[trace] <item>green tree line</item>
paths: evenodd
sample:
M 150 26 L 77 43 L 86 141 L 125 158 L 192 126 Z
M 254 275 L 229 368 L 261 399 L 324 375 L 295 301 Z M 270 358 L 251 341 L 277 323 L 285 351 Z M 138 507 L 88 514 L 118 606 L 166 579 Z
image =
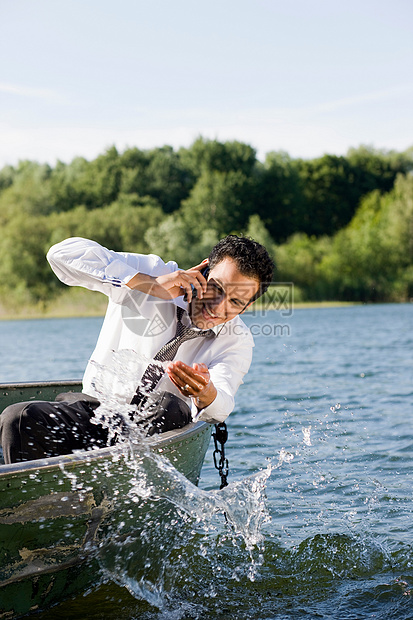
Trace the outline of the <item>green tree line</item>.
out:
M 58 161 L 54 167 L 26 160 L 0 170 L 0 299 L 3 306 L 49 303 L 63 290 L 47 264 L 45 254 L 52 244 L 69 236 L 85 236 L 113 249 L 136 252 L 155 252 L 166 260 L 175 259 L 184 268 L 200 261 L 219 238 L 232 232 L 248 234 L 265 244 L 273 255 L 277 264 L 276 281 L 294 282 L 303 300 L 325 300 L 400 301 L 413 297 L 413 147 L 405 152 L 381 151 L 366 147 L 353 148 L 344 156 L 325 155 L 312 160 L 292 159 L 286 152 L 270 152 L 261 163 L 252 147 L 240 142 L 223 142 L 198 138 L 190 147 L 176 150 L 168 146 L 150 150 L 128 149 L 121 154 L 114 146 L 90 162 L 80 156 L 67 164 Z

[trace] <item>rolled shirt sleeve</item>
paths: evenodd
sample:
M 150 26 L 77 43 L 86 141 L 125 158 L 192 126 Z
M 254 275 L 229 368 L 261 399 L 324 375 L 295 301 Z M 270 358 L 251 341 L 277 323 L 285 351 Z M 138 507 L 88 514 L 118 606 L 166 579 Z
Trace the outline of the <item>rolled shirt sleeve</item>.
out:
M 65 240 L 51 247 L 47 254 L 47 259 L 58 278 L 64 283 L 70 286 L 81 286 L 91 290 L 96 290 L 106 295 L 116 303 L 121 303 L 129 288 L 125 285 L 138 273 L 149 274 L 157 276 L 179 269 L 175 262 L 165 263 L 158 256 L 117 252 L 109 250 L 94 241 L 78 237 L 74 237 Z

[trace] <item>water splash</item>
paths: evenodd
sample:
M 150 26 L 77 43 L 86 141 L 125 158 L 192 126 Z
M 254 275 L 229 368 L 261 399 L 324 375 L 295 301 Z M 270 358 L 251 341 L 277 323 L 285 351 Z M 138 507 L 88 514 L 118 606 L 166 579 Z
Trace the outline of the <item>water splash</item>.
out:
M 250 582 L 255 580 L 262 562 L 264 538 L 262 532 L 263 525 L 270 521 L 266 503 L 265 488 L 273 468 L 271 461 L 263 469 L 240 481 L 232 482 L 222 490 L 202 491 L 180 473 L 167 458 L 153 450 L 153 438 L 146 436 L 139 422 L 144 416 L 129 402 L 136 389 L 136 377 L 142 364 L 151 362 L 130 351 L 115 352 L 110 366 L 96 365 L 98 370 L 94 384 L 101 405 L 95 410 L 94 422 L 109 428 L 109 439 L 118 438 L 112 460 L 123 461 L 128 473 L 116 489 L 116 475 L 108 468 L 105 476 L 112 476 L 112 515 L 101 529 L 99 540 L 95 550 L 104 577 L 127 588 L 134 596 L 162 609 L 177 579 L 177 566 L 186 572 L 186 549 L 193 549 L 195 541 L 197 551 L 215 574 L 225 573 L 227 563 L 218 560 L 222 545 L 231 544 L 232 549 L 237 549 L 240 556 L 237 566 L 231 568 L 232 578 L 239 580 L 243 574 Z M 70 478 L 72 489 L 81 490 L 75 476 L 63 470 Z M 282 453 L 277 466 L 294 457 L 286 453 Z M 177 548 L 182 548 L 176 559 Z
M 129 450 L 128 464 L 133 475 L 131 479 L 130 497 L 144 499 L 151 497 L 166 499 L 185 511 L 191 516 L 201 521 L 206 521 L 213 513 L 224 512 L 235 531 L 243 536 L 246 545 L 249 549 L 261 541 L 260 527 L 268 518 L 263 498 L 266 482 L 272 471 L 271 463 L 263 470 L 237 483 L 232 483 L 221 492 L 204 492 L 197 488 L 166 459 L 150 450 L 152 442 L 144 433 L 141 426 L 131 419 L 130 412 L 136 413 L 136 407 L 130 404 L 130 395 L 136 391 L 136 376 L 142 363 L 154 362 L 129 350 L 113 353 L 111 366 L 96 365 L 99 371 L 95 379 L 95 388 L 98 392 L 101 405 L 95 412 L 95 421 L 109 428 L 111 435 L 121 432 L 123 441 Z M 144 412 L 138 414 L 138 419 L 144 417 Z
M 294 455 L 283 448 L 280 450 L 277 467 L 281 467 L 284 462 L 289 463 L 294 459 Z
M 194 485 L 165 458 L 153 452 L 139 453 L 135 448 L 131 454 L 130 467 L 134 473 L 128 495 L 135 502 L 150 497 L 157 500 L 165 499 L 186 513 L 198 525 L 202 526 L 206 532 L 210 529 L 212 516 L 219 514 L 225 514 L 228 523 L 231 527 L 234 534 L 241 536 L 247 549 L 251 550 L 264 540 L 261 531 L 262 525 L 270 520 L 265 501 L 265 490 L 267 481 L 273 469 L 271 462 L 262 470 L 240 481 L 230 483 L 227 487 L 221 490 L 205 491 Z
M 192 584 L 194 563 L 204 565 L 204 579 L 208 582 L 221 578 L 238 581 L 244 577 L 250 582 L 255 581 L 263 561 L 264 539 L 261 528 L 269 519 L 265 501 L 265 487 L 272 470 L 271 463 L 263 470 L 243 480 L 232 483 L 221 491 L 206 491 L 198 488 L 177 471 L 169 461 L 154 453 L 139 455 L 134 451 L 131 465 L 134 473 L 126 499 L 140 506 L 143 500 L 150 508 L 137 530 L 125 537 L 118 525 L 113 528 L 108 538 L 100 543 L 99 556 L 102 569 L 106 578 L 128 589 L 134 597 L 145 600 L 161 610 L 170 609 L 170 600 L 174 591 L 181 591 L 182 585 Z M 147 484 L 142 484 L 141 472 L 145 473 Z M 233 556 L 237 558 L 236 566 L 231 565 Z M 226 553 L 230 547 L 231 561 Z M 136 513 L 132 507 L 131 514 Z
M 159 363 L 131 350 L 121 350 L 112 354 L 110 365 L 103 365 L 92 361 L 97 370 L 93 383 L 96 392 L 100 403 L 91 421 L 96 424 L 100 424 L 109 430 L 108 441 L 120 440 L 124 441 L 130 439 L 145 445 L 145 435 L 144 430 L 140 424 L 146 417 L 146 409 L 138 410 L 136 405 L 130 403 L 138 387 L 145 393 L 145 386 L 135 378 L 140 376 L 142 369 L 150 363 L 159 364 Z
M 308 427 L 306 427 L 302 428 L 303 437 L 303 441 L 305 445 L 310 446 L 312 446 L 311 437 L 311 425 Z

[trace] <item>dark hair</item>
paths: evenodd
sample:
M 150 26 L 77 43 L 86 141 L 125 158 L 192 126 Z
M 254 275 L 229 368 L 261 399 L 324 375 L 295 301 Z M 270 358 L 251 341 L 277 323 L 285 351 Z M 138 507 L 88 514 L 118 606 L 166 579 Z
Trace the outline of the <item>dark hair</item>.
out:
M 275 266 L 265 247 L 248 237 L 233 235 L 230 235 L 220 240 L 212 249 L 209 256 L 209 268 L 212 269 L 219 263 L 226 258 L 231 258 L 236 264 L 238 269 L 242 275 L 258 280 L 260 285 L 256 295 L 250 300 L 253 301 L 259 297 L 265 292 L 272 281 L 273 273 Z

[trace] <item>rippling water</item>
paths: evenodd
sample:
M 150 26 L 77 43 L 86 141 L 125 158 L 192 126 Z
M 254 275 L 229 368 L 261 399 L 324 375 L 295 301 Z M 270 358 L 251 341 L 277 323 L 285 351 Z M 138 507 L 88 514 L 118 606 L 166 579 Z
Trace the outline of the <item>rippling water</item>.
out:
M 256 345 L 253 366 L 237 396 L 237 407 L 228 420 L 230 437 L 227 449 L 231 473 L 225 499 L 232 502 L 256 475 L 261 476 L 261 496 L 265 485 L 265 511 L 271 518 L 261 518 L 261 539 L 251 546 L 220 514 L 207 511 L 200 520 L 188 504 L 171 518 L 175 540 L 162 561 L 163 578 L 156 585 L 154 599 L 138 588 L 132 576 L 106 570 L 96 588 L 35 617 L 45 620 L 61 618 L 190 619 L 229 618 L 258 620 L 311 618 L 405 620 L 413 618 L 413 513 L 412 488 L 413 304 L 296 310 L 290 317 L 273 312 L 263 316 L 245 315 L 254 332 Z M 1 382 L 52 379 L 80 378 L 100 328 L 101 319 L 0 322 L 2 361 L 0 376 Z M 213 463 L 211 447 L 204 466 L 196 502 L 200 502 L 220 485 Z M 258 504 L 247 506 L 245 515 L 258 510 Z

